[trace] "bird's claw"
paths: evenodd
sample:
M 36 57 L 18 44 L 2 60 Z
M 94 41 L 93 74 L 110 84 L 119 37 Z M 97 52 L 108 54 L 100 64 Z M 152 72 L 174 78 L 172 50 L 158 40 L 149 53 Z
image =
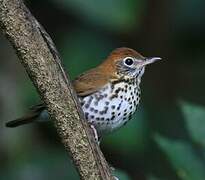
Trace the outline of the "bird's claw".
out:
M 90 126 L 93 131 L 94 135 L 94 138 L 95 140 L 98 144 L 98 146 L 100 142 L 99 141 L 99 140 L 96 128 L 95 129 L 94 125 L 91 124 Z

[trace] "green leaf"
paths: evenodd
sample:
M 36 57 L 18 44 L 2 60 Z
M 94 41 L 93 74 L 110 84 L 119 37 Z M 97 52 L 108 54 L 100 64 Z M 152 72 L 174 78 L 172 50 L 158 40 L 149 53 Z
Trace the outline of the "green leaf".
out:
M 158 135 L 157 136 L 156 134 L 155 139 L 161 150 L 166 154 L 167 158 L 170 162 L 170 163 L 176 171 L 176 173 L 179 177 L 180 178 L 184 180 L 201 180 L 205 179 L 205 167 L 202 161 L 196 153 L 190 144 L 184 141 L 178 140 L 171 140 Z
M 140 0 L 103 0 L 105 1 L 97 0 L 53 0 L 54 2 L 59 4 L 61 6 L 59 7 L 64 7 L 68 9 L 72 13 L 81 18 L 87 21 L 87 20 L 95 24 L 95 25 L 99 25 L 107 28 L 119 31 L 125 30 L 125 31 L 129 30 L 134 27 L 138 22 L 142 11 L 144 6 L 144 1 Z
M 181 105 L 182 111 L 184 115 L 186 123 L 187 128 L 190 133 L 190 135 L 196 143 L 200 143 L 199 144 L 204 146 L 205 148 L 205 109 L 204 107 L 192 104 L 186 102 L 182 102 Z

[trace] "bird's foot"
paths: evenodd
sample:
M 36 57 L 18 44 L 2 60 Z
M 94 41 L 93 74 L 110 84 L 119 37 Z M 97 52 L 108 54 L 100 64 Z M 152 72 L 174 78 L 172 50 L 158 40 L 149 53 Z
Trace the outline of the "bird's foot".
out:
M 95 127 L 93 127 L 95 126 L 91 124 L 90 126 L 93 131 L 95 141 L 98 143 L 99 146 L 100 143 L 97 131 Z

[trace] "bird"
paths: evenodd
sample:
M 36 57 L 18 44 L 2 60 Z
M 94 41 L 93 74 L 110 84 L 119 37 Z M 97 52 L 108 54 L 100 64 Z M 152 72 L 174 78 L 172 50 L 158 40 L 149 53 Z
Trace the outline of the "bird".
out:
M 135 112 L 140 101 L 140 96 L 141 92 L 140 85 L 142 77 L 145 71 L 146 66 L 155 62 L 162 59 L 159 57 L 145 57 L 133 49 L 125 47 L 121 47 L 113 50 L 108 56 L 100 65 L 85 72 L 76 77 L 72 82 L 73 87 L 76 92 L 81 106 L 84 113 L 85 119 L 96 131 L 100 137 L 105 134 L 108 134 L 118 129 L 126 124 L 132 117 Z M 7 122 L 6 125 L 8 127 L 15 127 L 32 122 L 37 121 L 46 121 L 50 119 L 46 107 L 43 103 L 41 103 L 30 108 L 29 112 L 24 116 L 15 120 Z

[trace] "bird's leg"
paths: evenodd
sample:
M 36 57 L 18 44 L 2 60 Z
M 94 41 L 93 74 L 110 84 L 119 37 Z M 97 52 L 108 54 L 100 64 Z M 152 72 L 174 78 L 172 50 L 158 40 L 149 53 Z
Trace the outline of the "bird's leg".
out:
M 98 134 L 96 128 L 95 129 L 94 125 L 91 124 L 90 126 L 93 131 L 95 140 L 98 144 L 99 146 L 100 142 L 100 137 L 99 139 Z

